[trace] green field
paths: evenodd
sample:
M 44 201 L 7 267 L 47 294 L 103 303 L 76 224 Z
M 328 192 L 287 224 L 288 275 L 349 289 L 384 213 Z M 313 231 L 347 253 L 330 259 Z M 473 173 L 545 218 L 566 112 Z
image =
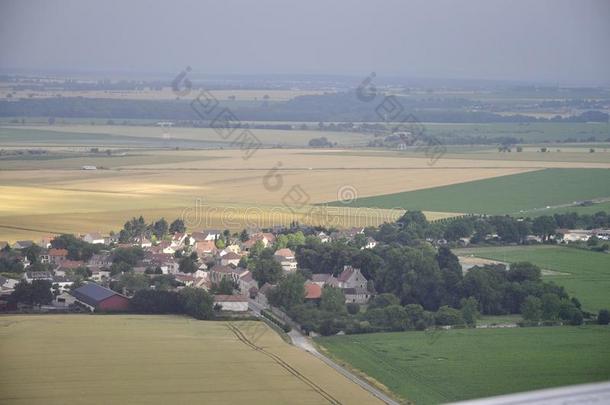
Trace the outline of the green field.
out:
M 610 169 L 546 169 L 536 171 L 427 189 L 362 198 L 354 200 L 350 206 L 386 208 L 398 207 L 411 210 L 428 210 L 432 211 L 499 214 L 516 213 L 571 203 L 578 201 L 610 196 Z M 330 205 L 345 205 L 345 202 L 335 202 Z
M 0 316 L 0 404 L 184 404 L 207 403 L 288 404 L 379 403 L 375 398 L 316 358 L 289 344 L 263 323 L 252 321 L 223 322 L 219 321 L 198 321 L 191 318 L 175 316 L 95 315 L 48 315 Z
M 454 250 L 457 255 L 473 255 L 484 258 L 506 262 L 528 261 L 534 263 L 542 268 L 562 273 L 557 275 L 543 275 L 544 279 L 565 287 L 568 293 L 578 298 L 586 310 L 595 312 L 603 308 L 610 308 L 610 254 L 595 252 L 573 248 L 553 246 L 533 246 L 529 247 L 499 247 L 463 249 Z
M 432 334 L 428 332 L 406 332 L 340 336 L 316 339 L 318 343 L 335 357 L 372 377 L 404 398 L 419 404 L 432 404 L 532 390 L 541 388 L 605 380 L 610 379 L 610 327 L 557 327 L 490 329 L 472 329 L 441 331 Z

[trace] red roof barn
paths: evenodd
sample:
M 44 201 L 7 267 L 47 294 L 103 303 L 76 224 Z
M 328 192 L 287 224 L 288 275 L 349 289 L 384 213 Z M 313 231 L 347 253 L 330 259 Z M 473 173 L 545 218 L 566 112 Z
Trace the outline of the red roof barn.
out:
M 75 297 L 77 301 L 85 305 L 93 311 L 126 311 L 129 307 L 129 298 L 114 291 L 94 283 L 87 283 L 71 292 L 71 295 Z

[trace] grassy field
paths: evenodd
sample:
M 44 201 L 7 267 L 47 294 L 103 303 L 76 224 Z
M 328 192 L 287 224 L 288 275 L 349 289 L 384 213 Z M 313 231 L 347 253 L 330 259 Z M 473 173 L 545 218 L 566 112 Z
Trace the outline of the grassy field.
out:
M 530 247 L 501 247 L 456 249 L 455 253 L 460 256 L 473 255 L 479 257 L 506 262 L 529 261 L 545 269 L 551 270 L 562 274 L 543 275 L 543 278 L 565 287 L 568 293 L 577 297 L 581 302 L 585 310 L 596 312 L 600 309 L 605 308 L 610 309 L 610 254 L 589 251 L 566 247 L 550 246 L 532 246 Z
M 397 394 L 418 404 L 434 404 L 565 385 L 606 380 L 610 378 L 610 345 L 610 327 L 562 327 L 458 330 L 440 331 L 435 334 L 424 332 L 407 332 L 341 336 L 316 339 L 318 343 L 335 357 L 379 381 Z
M 0 316 L 0 403 L 23 404 L 121 404 L 214 403 L 289 404 L 378 403 L 375 398 L 312 356 L 284 342 L 276 333 L 260 322 L 208 322 L 174 316 L 137 316 L 52 315 L 48 316 Z M 256 350 L 240 339 L 239 332 L 249 341 L 264 350 Z M 237 333 L 230 329 L 231 324 L 237 328 Z
M 428 189 L 364 198 L 353 201 L 352 205 L 359 207 L 398 207 L 422 210 L 495 214 L 503 214 L 524 212 L 585 200 L 603 197 L 610 197 L 610 169 L 548 169 L 543 170 Z

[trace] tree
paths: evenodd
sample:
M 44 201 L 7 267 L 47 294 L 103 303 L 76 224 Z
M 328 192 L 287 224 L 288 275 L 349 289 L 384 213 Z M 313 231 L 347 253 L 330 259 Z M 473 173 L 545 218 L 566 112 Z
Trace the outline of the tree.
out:
M 274 305 L 283 307 L 288 309 L 303 303 L 305 295 L 305 289 L 304 285 L 305 279 L 299 273 L 294 273 L 287 276 L 279 282 L 277 286 L 270 292 L 269 300 Z
M 448 306 L 441 306 L 435 315 L 435 321 L 437 325 L 464 325 L 464 320 L 462 314 L 459 310 L 452 308 Z
M 198 268 L 196 263 L 191 256 L 187 256 L 182 258 L 179 263 L 179 271 L 183 273 L 193 273 L 198 270 L 196 269 Z
M 351 302 L 353 303 L 348 303 L 346 304 L 347 310 L 350 315 L 355 315 L 359 313 L 360 311 L 360 305 L 357 303 L 355 303 Z
M 117 274 L 123 273 L 127 273 L 133 271 L 133 267 L 132 266 L 125 262 L 121 261 L 122 262 L 113 263 L 110 267 L 110 274 L 113 276 Z
M 179 297 L 177 292 L 171 291 L 147 290 L 138 290 L 130 300 L 130 309 L 135 312 L 140 313 L 162 314 L 183 313 L 183 309 L 179 301 Z
M 541 237 L 545 242 L 550 236 L 554 235 L 557 228 L 557 224 L 553 216 L 540 216 L 535 218 L 532 224 L 532 232 Z
M 386 325 L 390 330 L 395 331 L 401 331 L 406 330 L 408 322 L 408 316 L 406 310 L 402 306 L 398 305 L 391 305 L 383 308 L 384 316 L 386 321 Z
M 112 258 L 113 263 L 119 263 L 123 262 L 131 266 L 135 266 L 139 260 L 143 259 L 144 255 L 144 251 L 138 246 L 132 246 L 134 247 L 122 248 L 117 248 L 113 251 Z
M 320 308 L 323 310 L 335 313 L 343 313 L 346 311 L 345 302 L 345 297 L 341 289 L 329 286 L 324 286 L 322 290 L 321 298 L 320 303 Z
M 171 234 L 178 233 L 183 233 L 187 230 L 186 229 L 184 222 L 182 219 L 176 219 L 171 223 L 169 227 L 169 231 Z
M 599 239 L 597 236 L 593 235 L 587 241 L 587 246 L 592 247 L 590 246 L 595 246 L 599 243 Z
M 44 305 L 49 304 L 53 301 L 52 285 L 50 281 L 44 280 L 33 280 L 30 284 L 24 280 L 16 285 L 14 290 L 9 297 L 9 302 L 16 303 L 20 303 L 32 305 Z
M 425 311 L 421 305 L 417 304 L 410 304 L 405 306 L 405 310 L 407 315 L 407 328 L 412 329 L 423 330 L 430 326 L 434 323 L 434 319 L 430 315 L 430 313 Z
M 239 238 L 241 242 L 246 242 L 249 238 L 248 232 L 244 229 L 240 232 Z
M 125 291 L 129 295 L 133 295 L 136 291 L 149 288 L 149 281 L 148 277 L 142 274 L 138 274 L 132 272 L 128 273 L 125 273 L 120 276 L 118 282 L 114 287 L 121 292 Z
M 214 314 L 213 307 L 213 297 L 205 291 L 201 289 L 189 287 L 186 287 L 179 291 L 179 301 L 185 313 L 199 319 L 203 320 L 212 318 Z
M 524 320 L 529 321 L 535 322 L 539 321 L 542 317 L 542 303 L 540 299 L 534 296 L 528 295 L 524 301 L 521 307 L 521 313 Z
M 461 313 L 464 320 L 467 325 L 472 327 L 476 326 L 477 319 L 478 315 L 478 304 L 477 300 L 473 297 L 469 297 L 468 299 L 463 299 L 461 303 Z
M 556 320 L 559 316 L 559 314 L 561 303 L 560 299 L 558 295 L 553 293 L 547 293 L 542 295 L 541 299 L 542 307 L 542 319 L 547 320 Z
M 164 238 L 168 231 L 168 225 L 167 221 L 163 218 L 160 219 L 153 224 L 153 233 L 159 240 Z
M 272 258 L 257 258 L 252 261 L 253 270 L 252 274 L 254 279 L 257 280 L 259 287 L 267 283 L 274 284 L 281 278 L 282 274 L 282 268 L 281 264 Z
M 518 262 L 510 265 L 510 268 L 507 273 L 507 277 L 509 281 L 516 282 L 520 283 L 526 281 L 540 281 L 541 277 L 541 269 L 537 266 L 529 262 Z
M 392 305 L 396 305 L 401 304 L 399 300 L 394 294 L 390 293 L 383 293 L 375 296 L 369 305 L 368 309 L 383 308 Z
M 212 293 L 215 294 L 228 295 L 232 295 L 233 291 L 236 287 L 234 282 L 228 277 L 223 277 L 219 282 L 212 285 Z
M 610 322 L 610 312 L 606 309 L 602 309 L 598 311 L 597 322 L 600 325 L 608 325 Z

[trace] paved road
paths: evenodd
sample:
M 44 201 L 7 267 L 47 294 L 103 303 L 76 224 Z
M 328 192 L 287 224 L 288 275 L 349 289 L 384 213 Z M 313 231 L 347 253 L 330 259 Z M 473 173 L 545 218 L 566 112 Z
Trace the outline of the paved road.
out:
M 298 347 L 316 357 L 341 374 L 370 393 L 374 396 L 387 404 L 394 405 L 399 405 L 399 403 L 367 382 L 333 361 L 318 351 L 309 338 L 301 333 L 294 327 L 288 334 L 291 339 L 294 346 Z M 250 308 L 256 315 L 260 315 L 260 311 L 266 307 L 252 300 L 249 300 L 249 304 Z

